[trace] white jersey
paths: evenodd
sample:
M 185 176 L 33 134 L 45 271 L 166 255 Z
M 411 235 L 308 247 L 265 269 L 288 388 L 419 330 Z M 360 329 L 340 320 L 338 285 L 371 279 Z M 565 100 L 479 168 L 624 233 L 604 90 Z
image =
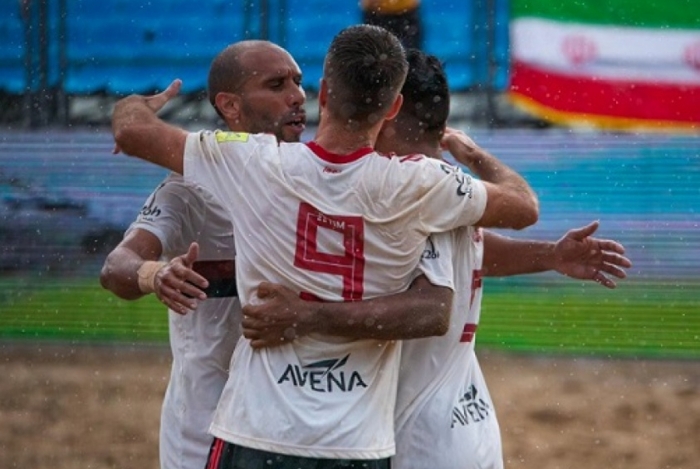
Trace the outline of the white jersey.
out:
M 222 390 L 228 376 L 228 366 L 236 343 L 240 335 L 240 304 L 235 297 L 211 298 L 201 302 L 196 310 L 184 316 L 169 310 L 169 335 L 173 359 L 170 378 L 162 408 L 160 435 L 160 456 L 162 469 L 205 467 L 212 439 L 208 431 Z M 145 229 L 159 238 L 163 248 L 163 259 L 168 260 L 186 252 L 191 242 L 198 241 L 200 248 L 200 260 L 232 259 L 234 252 L 231 223 L 220 205 L 214 202 L 209 194 L 185 182 L 181 176 L 173 174 L 168 176 L 148 198 L 137 219 L 128 230 Z
M 418 155 L 404 158 L 381 156 L 368 147 L 347 155 L 332 155 L 313 143 L 278 143 L 273 136 L 218 132 L 190 133 L 186 145 L 184 168 L 185 179 L 206 187 L 229 209 L 233 220 L 237 254 L 236 262 L 238 290 L 242 304 L 256 301 L 255 290 L 261 281 L 281 282 L 304 297 L 332 301 L 354 301 L 407 290 L 429 233 L 475 223 L 482 215 L 486 204 L 486 186 L 453 167 Z M 238 343 L 232 360 L 230 377 L 222 396 L 211 430 L 219 438 L 246 447 L 304 457 L 340 459 L 380 459 L 394 454 L 393 412 L 398 370 L 399 344 L 392 341 L 360 340 L 312 335 L 283 346 L 254 351 L 244 338 Z
M 421 263 L 421 269 L 432 280 L 433 276 L 443 277 L 444 262 L 453 263 L 455 290 L 449 332 L 444 336 L 405 341 L 403 345 L 396 410 L 396 455 L 392 461 L 392 469 L 455 469 L 503 469 L 503 462 L 500 432 L 493 404 L 474 350 L 474 341 L 480 315 L 482 291 L 481 271 L 483 260 L 483 239 L 481 229 L 470 227 L 433 235 Z

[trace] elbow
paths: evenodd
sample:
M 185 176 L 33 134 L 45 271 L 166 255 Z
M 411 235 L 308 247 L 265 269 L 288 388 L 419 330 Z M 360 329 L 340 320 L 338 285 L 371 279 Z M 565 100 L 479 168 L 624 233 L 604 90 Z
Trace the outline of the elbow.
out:
M 524 229 L 533 225 L 538 221 L 539 215 L 539 210 L 534 210 L 527 213 L 523 213 L 520 222 L 516 227 L 515 225 L 513 229 L 520 230 Z
M 133 139 L 132 135 L 133 133 L 132 129 L 128 126 L 121 126 L 113 128 L 113 135 L 116 146 L 118 147 L 120 151 L 128 155 L 134 154 L 132 152 L 131 143 Z
M 144 295 L 138 294 L 130 289 L 121 284 L 118 274 L 111 268 L 109 258 L 109 256 L 100 272 L 99 278 L 100 284 L 104 289 L 109 291 L 119 298 L 125 300 L 135 300 Z
M 110 278 L 111 280 L 110 270 L 108 266 L 108 262 L 105 262 L 100 272 L 99 278 L 101 287 L 105 289 L 111 291 L 110 285 L 111 285 Z
M 512 228 L 516 230 L 521 230 L 533 225 L 536 224 L 539 218 L 539 204 L 536 197 L 532 196 L 521 208 L 518 212 L 519 215 L 516 220 Z
M 431 305 L 421 309 L 423 316 L 418 320 L 410 333 L 410 337 L 401 337 L 401 339 L 412 338 L 421 338 L 445 336 L 449 330 L 450 322 L 450 307 L 446 308 L 444 303 L 437 306 Z
M 450 325 L 451 315 L 452 297 L 441 303 L 440 308 L 437 309 L 433 317 L 432 324 L 432 336 L 444 336 L 448 333 Z
M 446 335 L 449 330 L 449 313 L 446 320 L 442 320 L 436 323 L 436 325 L 433 336 L 439 337 L 444 336 Z

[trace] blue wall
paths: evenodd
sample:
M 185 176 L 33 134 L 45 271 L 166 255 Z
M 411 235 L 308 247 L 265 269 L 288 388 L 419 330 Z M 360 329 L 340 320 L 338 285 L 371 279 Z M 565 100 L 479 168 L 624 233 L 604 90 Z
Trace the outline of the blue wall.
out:
M 597 219 L 601 221 L 600 236 L 617 239 L 625 245 L 634 264 L 629 276 L 636 279 L 663 280 L 678 278 L 699 279 L 700 273 L 700 137 L 643 136 L 588 133 L 521 131 L 471 133 L 475 141 L 523 174 L 539 195 L 541 207 L 540 222 L 523 232 L 507 232 L 511 236 L 557 239 L 567 230 Z M 65 210 L 65 217 L 55 213 L 50 225 L 27 230 L 37 236 L 35 251 L 42 255 L 65 246 L 67 234 L 73 233 L 73 244 L 90 228 L 124 230 L 140 209 L 144 200 L 166 173 L 161 169 L 131 158 L 112 155 L 112 137 L 107 131 L 92 132 L 0 133 L 0 197 L 5 203 L 0 205 L 0 234 L 15 230 L 19 221 L 42 220 L 36 210 L 28 207 L 14 211 L 5 202 L 38 195 L 51 200 L 67 200 L 85 206 L 85 214 Z M 0 239 L 0 254 L 11 252 L 12 246 Z
M 227 44 L 249 37 L 258 37 L 264 27 L 259 24 L 260 2 L 209 0 L 194 2 L 187 0 L 153 0 L 146 2 L 131 0 L 67 0 L 65 50 L 67 70 L 60 72 L 61 38 L 57 0 L 50 0 L 49 46 L 49 84 L 62 84 L 70 94 L 84 94 L 105 91 L 109 93 L 145 92 L 163 88 L 175 77 L 183 78 L 185 93 L 204 89 L 210 61 Z M 423 2 L 422 13 L 425 32 L 425 49 L 444 60 L 453 90 L 461 90 L 493 82 L 498 89 L 504 89 L 508 76 L 508 0 L 475 0 L 469 1 L 436 0 Z M 361 20 L 357 1 L 331 2 L 324 0 L 271 0 L 268 29 L 270 39 L 286 47 L 298 61 L 305 75 L 305 87 L 316 89 L 321 74 L 323 57 L 332 38 L 338 31 Z M 24 24 L 16 1 L 0 1 L 0 90 L 20 94 L 27 86 L 23 62 L 25 51 Z M 495 76 L 489 77 L 489 44 L 494 44 Z M 491 3 L 495 11 L 495 23 L 486 14 Z M 495 30 L 490 33 L 486 25 L 495 24 Z

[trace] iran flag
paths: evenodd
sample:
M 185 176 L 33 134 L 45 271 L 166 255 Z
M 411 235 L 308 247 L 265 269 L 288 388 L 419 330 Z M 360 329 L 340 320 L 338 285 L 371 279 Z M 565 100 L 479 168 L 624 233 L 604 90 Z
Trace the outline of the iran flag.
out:
M 512 68 L 509 94 L 515 104 L 546 120 L 569 125 L 582 125 L 621 130 L 675 129 L 700 133 L 700 0 L 512 0 L 513 18 L 511 24 Z

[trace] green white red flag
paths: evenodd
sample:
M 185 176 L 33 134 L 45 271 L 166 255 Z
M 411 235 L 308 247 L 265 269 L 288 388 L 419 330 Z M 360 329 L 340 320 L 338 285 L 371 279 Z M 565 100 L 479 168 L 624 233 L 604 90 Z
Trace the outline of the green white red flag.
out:
M 584 0 L 512 0 L 511 45 L 512 68 L 509 95 L 515 104 L 540 117 L 557 123 L 623 130 L 676 129 L 700 132 L 700 0 Z

